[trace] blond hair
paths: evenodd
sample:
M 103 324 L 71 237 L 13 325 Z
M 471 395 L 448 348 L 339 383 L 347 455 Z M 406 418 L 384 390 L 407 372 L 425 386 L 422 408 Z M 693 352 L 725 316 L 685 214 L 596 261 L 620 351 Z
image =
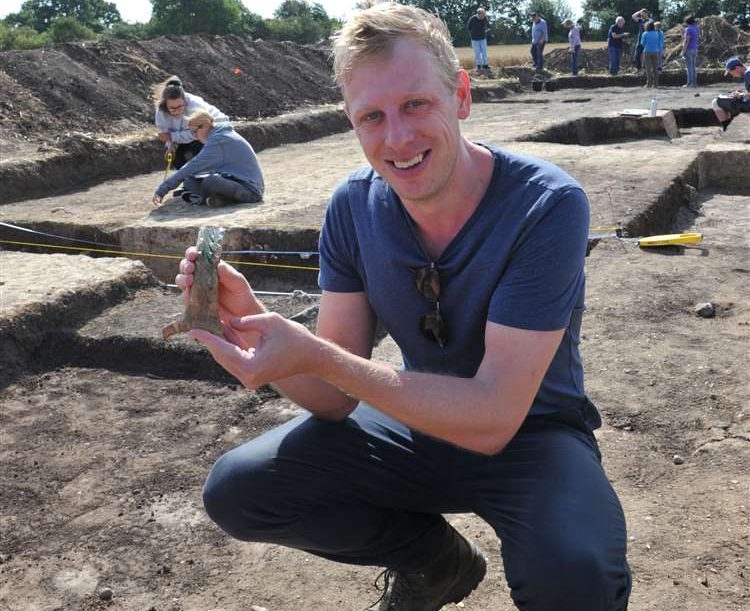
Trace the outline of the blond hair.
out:
M 210 126 L 213 125 L 213 119 L 209 113 L 205 109 L 200 109 L 190 115 L 187 119 L 188 125 L 191 129 L 203 127 L 206 123 Z
M 422 9 L 390 2 L 386 2 L 356 13 L 332 38 L 332 49 L 334 76 L 337 84 L 343 89 L 355 64 L 361 61 L 389 55 L 395 43 L 402 38 L 408 38 L 418 43 L 433 57 L 441 79 L 451 90 L 455 87 L 457 73 L 460 68 L 460 64 L 452 44 L 450 32 L 444 22 L 434 15 Z

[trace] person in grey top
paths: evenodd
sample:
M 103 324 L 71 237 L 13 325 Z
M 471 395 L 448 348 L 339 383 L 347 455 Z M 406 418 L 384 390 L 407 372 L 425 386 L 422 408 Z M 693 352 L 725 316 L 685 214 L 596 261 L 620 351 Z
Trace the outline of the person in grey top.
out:
M 536 13 L 532 13 L 532 24 L 531 35 L 532 39 L 531 44 L 531 52 L 534 68 L 539 71 L 543 70 L 544 60 L 544 50 L 545 46 L 548 41 L 548 30 L 546 21 L 541 16 Z
M 158 137 L 165 147 L 165 154 L 173 153 L 173 167 L 179 169 L 200 151 L 202 147 L 200 141 L 196 140 L 188 127 L 187 117 L 202 109 L 208 112 L 215 123 L 228 122 L 228 117 L 219 109 L 205 101 L 202 97 L 188 93 L 184 89 L 179 78 L 175 76 L 172 76 L 154 88 L 155 124 L 158 130 Z
M 227 122 L 215 123 L 208 111 L 202 110 L 188 117 L 188 127 L 196 139 L 202 143 L 203 147 L 199 154 L 160 184 L 153 197 L 153 204 L 160 205 L 165 195 L 184 181 L 185 191 L 182 198 L 193 203 L 217 207 L 238 202 L 253 203 L 261 201 L 264 193 L 264 182 L 260 165 L 252 146 L 240 135 L 235 132 L 231 124 Z

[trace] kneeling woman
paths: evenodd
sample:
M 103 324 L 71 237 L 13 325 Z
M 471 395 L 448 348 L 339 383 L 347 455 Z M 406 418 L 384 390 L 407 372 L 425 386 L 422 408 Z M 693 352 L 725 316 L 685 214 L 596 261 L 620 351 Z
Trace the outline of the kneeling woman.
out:
M 240 202 L 253 203 L 261 201 L 264 193 L 264 183 L 261 168 L 252 146 L 226 122 L 214 124 L 210 114 L 205 111 L 199 111 L 188 118 L 188 124 L 191 131 L 204 146 L 193 159 L 159 185 L 153 197 L 153 203 L 158 206 L 167 192 L 174 189 L 183 181 L 186 192 L 182 197 L 194 203 L 216 207 Z
M 175 169 L 179 169 L 201 150 L 202 144 L 194 138 L 187 126 L 186 118 L 200 110 L 208 111 L 215 123 L 229 121 L 228 117 L 217 108 L 213 106 L 200 97 L 186 92 L 179 78 L 173 76 L 154 88 L 155 118 L 155 123 L 159 131 L 158 137 L 164 144 L 168 152 L 174 155 L 173 165 Z

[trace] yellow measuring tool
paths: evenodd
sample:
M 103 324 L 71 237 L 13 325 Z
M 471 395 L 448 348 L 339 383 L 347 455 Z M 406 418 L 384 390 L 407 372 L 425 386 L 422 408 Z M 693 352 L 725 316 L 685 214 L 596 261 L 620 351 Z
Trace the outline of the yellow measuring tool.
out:
M 171 168 L 172 168 L 173 159 L 174 159 L 172 151 L 171 150 L 167 153 L 166 157 L 167 161 L 167 166 L 165 172 L 164 179 L 165 181 L 167 177 Z
M 659 235 L 644 237 L 635 237 L 631 238 L 627 237 L 622 237 L 622 231 L 618 231 L 602 233 L 593 233 L 589 234 L 589 240 L 598 240 L 608 238 L 615 238 L 625 242 L 636 243 L 639 247 L 646 248 L 650 247 L 671 246 L 699 243 L 703 241 L 703 234 L 696 232 Z

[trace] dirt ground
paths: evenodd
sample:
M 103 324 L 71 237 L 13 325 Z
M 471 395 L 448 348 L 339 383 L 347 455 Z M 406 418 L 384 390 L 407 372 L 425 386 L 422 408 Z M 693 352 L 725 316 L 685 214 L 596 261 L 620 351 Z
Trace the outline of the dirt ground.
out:
M 209 467 L 221 453 L 298 413 L 297 408 L 267 389 L 249 393 L 215 367 L 204 351 L 185 338 L 161 342 L 158 329 L 180 314 L 179 296 L 157 282 L 141 263 L 74 255 L 0 251 L 0 344 L 3 368 L 20 363 L 26 371 L 0 387 L 0 611 L 287 611 L 360 610 L 379 597 L 372 583 L 380 570 L 333 564 L 291 549 L 233 541 L 218 531 L 203 512 L 199 493 Z M 614 239 L 599 242 L 587 260 L 588 293 L 582 345 L 588 392 L 603 412 L 606 425 L 597 433 L 605 466 L 626 510 L 634 583 L 630 609 L 638 611 L 741 611 L 750 605 L 750 411 L 747 373 L 750 362 L 750 241 L 750 183 L 724 188 L 705 165 L 726 157 L 747 168 L 748 117 L 741 117 L 723 136 L 715 126 L 683 126 L 680 140 L 657 135 L 616 139 L 589 146 L 520 140 L 553 124 L 648 105 L 650 92 L 613 88 L 521 96 L 476 107 L 464 130 L 471 137 L 553 160 L 583 182 L 592 202 L 592 225 L 621 224 L 650 229 L 703 232 L 704 242 L 698 247 L 650 252 Z M 112 182 L 74 193 L 0 206 L 0 220 L 82 236 L 97 227 L 98 238 L 179 250 L 200 223 L 223 222 L 237 233 L 237 244 L 273 247 L 281 240 L 308 240 L 335 182 L 363 160 L 350 133 L 266 150 L 260 154 L 270 193 L 262 207 L 216 211 L 187 209 L 172 201 L 161 213 L 147 203 L 158 174 Z M 487 578 L 460 609 L 511 611 L 512 607 L 494 533 L 477 517 L 460 514 L 449 519 L 486 551 L 491 561 Z M 304 294 L 269 296 L 269 306 L 286 316 L 298 315 L 311 325 L 315 274 L 287 276 L 258 280 L 263 290 L 304 289 Z M 660 102 L 675 109 L 706 106 L 718 88 L 702 90 L 699 98 L 680 90 L 659 92 Z M 398 367 L 399 352 L 387 336 L 373 357 Z M 709 301 L 715 305 L 714 318 L 697 317 L 694 306 Z
M 340 101 L 340 93 L 333 85 L 327 49 L 317 47 L 228 36 L 195 35 L 191 36 L 165 36 L 143 41 L 105 41 L 58 44 L 49 49 L 0 52 L 0 120 L 4 127 L 0 140 L 0 159 L 31 149 L 64 146 L 71 132 L 94 134 L 127 134 L 153 125 L 154 112 L 150 88 L 172 75 L 180 76 L 187 91 L 203 97 L 236 121 L 249 120 L 276 115 L 303 107 Z

